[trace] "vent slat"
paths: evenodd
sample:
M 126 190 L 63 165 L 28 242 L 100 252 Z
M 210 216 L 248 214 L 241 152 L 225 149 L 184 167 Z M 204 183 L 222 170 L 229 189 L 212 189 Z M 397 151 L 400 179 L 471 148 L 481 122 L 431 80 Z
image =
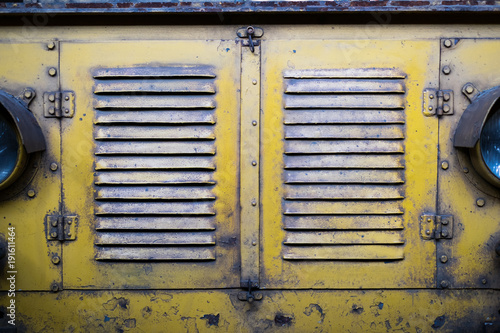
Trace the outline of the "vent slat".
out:
M 215 260 L 215 250 L 213 247 L 209 248 L 199 247 L 106 247 L 98 249 L 96 259 L 101 260 L 146 261 L 204 261 Z
M 400 184 L 404 183 L 401 171 L 383 170 L 308 170 L 302 171 L 289 170 L 284 173 L 284 184 L 291 184 L 323 183 L 328 184 Z
M 190 186 L 186 187 L 177 186 L 161 187 L 153 186 L 155 187 L 123 186 L 116 186 L 112 187 L 102 187 L 97 189 L 95 197 L 96 200 L 176 200 L 215 200 L 215 197 L 210 188 L 202 187 L 203 188 Z
M 402 204 L 401 201 L 332 201 L 287 201 L 284 205 L 284 215 L 357 215 L 363 214 L 372 215 L 403 214 Z
M 207 233 L 193 232 L 136 232 L 100 232 L 97 236 L 96 245 L 171 245 L 169 246 L 178 245 L 186 246 L 201 245 L 215 245 L 215 239 L 212 232 Z
M 286 200 L 313 200 L 311 199 L 320 200 L 378 200 L 399 199 L 403 198 L 402 194 L 403 190 L 401 187 L 396 187 L 392 185 L 385 186 L 375 185 L 355 185 L 352 184 L 348 185 L 289 185 L 285 187 L 285 193 L 284 195 Z
M 148 170 L 152 169 L 167 170 L 171 169 L 184 170 L 215 170 L 215 166 L 213 157 L 195 157 L 191 156 L 187 157 L 179 157 L 175 156 L 171 157 L 149 156 L 97 156 L 95 166 L 95 170 L 123 170 L 127 169 L 132 170 Z
M 213 67 L 209 66 L 198 66 L 182 66 L 160 67 L 142 67 L 120 68 L 101 68 L 94 71 L 94 78 L 102 79 L 117 78 L 152 78 L 150 79 L 164 78 L 200 77 L 215 78 L 216 76 Z
M 214 206 L 213 202 L 198 202 L 192 201 L 194 202 L 96 202 L 96 207 L 95 211 L 96 215 L 178 215 L 215 215 Z
M 401 231 L 386 231 L 378 230 L 376 231 L 332 231 L 310 232 L 299 232 L 301 231 L 288 232 L 284 244 L 289 245 L 334 245 L 343 245 L 368 244 L 373 245 L 378 244 L 382 245 L 397 244 L 404 244 L 404 240 Z
M 215 109 L 215 102 L 213 98 L 200 95 L 184 96 L 177 95 L 169 96 L 153 96 L 149 95 L 139 96 L 113 96 L 105 95 L 99 97 L 96 101 L 94 106 L 97 110 L 130 109 Z
M 285 155 L 285 169 L 357 169 L 400 169 L 404 168 L 404 159 L 402 156 L 394 155 L 356 155 Z
M 284 78 L 315 79 L 313 78 L 335 79 L 339 78 L 344 79 L 402 79 L 406 78 L 406 74 L 397 69 L 391 68 L 357 68 L 335 69 L 329 68 L 331 69 L 308 69 L 288 70 L 284 71 Z
M 404 109 L 404 99 L 402 95 L 373 95 L 349 94 L 347 95 L 285 95 L 284 99 L 285 109 L 313 109 L 317 108 L 324 109 Z
M 326 110 L 303 110 L 297 109 L 295 110 L 287 110 L 284 114 L 284 124 L 288 125 L 299 124 L 372 124 L 404 124 L 404 114 L 401 110 L 396 111 L 390 110 L 338 110 L 334 109 Z
M 136 171 L 114 171 L 110 172 L 96 172 L 95 183 L 97 185 L 156 185 L 160 184 L 171 185 L 183 184 L 187 185 L 191 184 L 196 185 L 210 185 L 215 184 L 212 172 L 200 171 Z
M 319 141 L 287 140 L 285 143 L 285 154 L 319 154 L 342 153 L 388 154 L 400 153 L 404 153 L 403 141 L 371 140 L 339 140 L 331 141 L 323 140 Z
M 113 139 L 123 140 L 166 139 L 173 139 L 177 140 L 181 139 L 188 140 L 200 139 L 211 140 L 215 139 L 214 130 L 214 126 L 100 126 L 95 132 L 95 140 L 115 140 Z
M 97 82 L 94 88 L 94 94 L 118 94 L 135 93 L 139 94 L 150 93 L 170 93 L 190 93 L 211 94 L 215 94 L 215 83 L 211 80 L 150 80 L 145 79 L 141 80 L 109 80 Z
M 404 129 L 402 125 L 321 125 L 294 125 L 285 127 L 285 139 L 321 139 L 325 138 L 332 139 L 385 139 L 404 139 Z
M 403 229 L 403 218 L 399 215 L 348 215 L 344 216 L 338 215 L 327 216 L 324 215 L 320 216 L 285 216 L 283 221 L 285 230 L 363 230 L 378 229 L 382 230 Z
M 98 217 L 96 220 L 96 230 L 136 230 L 140 231 L 157 230 L 193 231 L 196 230 L 215 230 L 215 217 L 211 216 L 206 217 L 133 217 Z
M 98 124 L 181 124 L 215 124 L 215 116 L 213 111 L 199 110 L 194 111 L 125 111 L 97 111 L 95 123 Z
M 404 93 L 405 89 L 402 81 L 388 80 L 351 79 L 310 79 L 306 80 L 300 79 L 294 79 L 286 81 L 285 85 L 285 93 L 294 93 L 299 94 L 310 93 L 314 93 L 318 94 L 323 93 L 358 93 L 362 94 L 371 93 Z
M 404 247 L 392 245 L 352 245 L 348 246 L 293 246 L 295 247 L 285 246 L 283 252 L 283 258 L 287 260 L 386 260 L 399 260 L 404 259 Z
M 155 142 L 139 141 L 106 141 L 101 143 L 96 147 L 95 154 L 98 155 L 174 155 L 215 155 L 215 148 L 212 142 L 191 142 L 179 141 L 169 142 L 159 141 Z

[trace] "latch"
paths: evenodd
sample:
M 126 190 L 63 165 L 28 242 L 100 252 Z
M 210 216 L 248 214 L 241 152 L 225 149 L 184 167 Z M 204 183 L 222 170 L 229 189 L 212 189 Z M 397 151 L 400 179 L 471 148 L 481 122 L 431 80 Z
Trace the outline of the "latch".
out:
M 423 111 L 424 115 L 428 117 L 432 116 L 437 115 L 437 116 L 450 115 L 454 114 L 454 99 L 453 90 L 441 90 L 426 88 L 423 92 Z
M 453 236 L 453 215 L 435 215 L 427 214 L 420 217 L 420 227 L 421 235 L 422 239 L 430 240 L 431 239 L 451 239 Z
M 248 39 L 248 41 L 244 40 L 242 41 L 242 45 L 250 47 L 251 52 L 253 53 L 255 49 L 255 46 L 259 46 L 260 45 L 260 41 L 255 39 L 256 38 L 260 38 L 264 35 L 264 30 L 261 28 L 250 26 L 246 27 L 243 27 L 237 30 L 237 35 L 239 38 L 243 38 Z
M 49 240 L 70 241 L 76 239 L 76 233 L 78 220 L 78 216 L 76 216 L 46 215 L 46 223 L 47 239 Z
M 56 92 L 46 92 L 43 97 L 44 103 L 44 116 L 48 118 L 60 118 L 64 117 L 69 118 L 73 117 L 75 110 L 75 93 L 71 91 L 58 91 Z
M 247 288 L 249 289 L 245 292 L 239 292 L 238 295 L 238 299 L 241 301 L 249 301 L 247 302 L 251 303 L 254 301 L 258 301 L 262 300 L 263 296 L 263 294 L 258 292 L 254 292 L 254 289 L 258 289 L 258 284 L 249 280 L 246 284 Z

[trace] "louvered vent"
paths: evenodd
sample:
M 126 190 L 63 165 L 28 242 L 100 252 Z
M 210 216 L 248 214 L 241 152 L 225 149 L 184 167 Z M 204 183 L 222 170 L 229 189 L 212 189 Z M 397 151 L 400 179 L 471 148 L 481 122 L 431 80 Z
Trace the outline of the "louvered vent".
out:
M 96 189 L 95 198 L 97 260 L 215 260 L 214 186 L 215 154 L 215 75 L 212 68 L 207 66 L 180 66 L 176 67 L 109 68 L 97 70 L 94 74 L 95 111 L 96 115 L 94 137 L 96 141 L 95 180 Z
M 403 209 L 404 190 L 405 74 L 393 69 L 376 69 L 340 70 L 294 70 L 285 72 L 284 121 L 285 142 L 284 199 L 284 227 L 286 234 L 283 257 L 289 260 L 396 260 L 404 258 Z

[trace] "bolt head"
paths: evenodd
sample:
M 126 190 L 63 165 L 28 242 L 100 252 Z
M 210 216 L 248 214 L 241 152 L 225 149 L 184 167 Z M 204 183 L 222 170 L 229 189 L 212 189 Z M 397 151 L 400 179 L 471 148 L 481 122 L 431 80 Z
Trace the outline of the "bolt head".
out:
M 55 113 L 55 108 L 54 107 L 50 107 L 48 111 L 50 113 L 48 114 L 54 115 Z
M 56 238 L 57 237 L 57 233 L 55 232 L 53 232 L 49 235 L 53 238 Z
M 55 45 L 56 46 L 54 42 L 49 42 L 47 45 L 48 50 L 51 50 L 55 49 Z
M 482 284 L 487 284 L 487 279 L 482 279 L 481 283 L 482 281 Z
M 450 74 L 451 72 L 451 68 L 449 66 L 445 66 L 442 68 L 442 72 L 446 75 Z
M 450 39 L 446 39 L 443 43 L 446 48 L 450 48 L 453 44 L 451 40 Z
M 57 292 L 59 289 L 59 287 L 57 283 L 52 283 L 51 286 L 51 291 L 53 292 Z
M 451 97 L 450 94 L 447 93 L 443 95 L 443 100 L 445 101 L 449 101 Z
M 447 237 L 449 234 L 447 230 L 443 230 L 442 229 L 441 234 L 443 237 Z
M 34 197 L 36 193 L 35 192 L 33 189 L 29 189 L 31 190 L 28 190 L 27 195 L 32 198 Z
M 443 112 L 448 113 L 450 110 L 450 106 L 448 104 L 444 104 L 446 105 L 443 105 Z
M 448 261 L 448 257 L 446 255 L 442 255 L 440 258 L 441 263 L 446 263 Z
M 27 89 L 24 93 L 24 97 L 28 99 L 32 97 L 32 91 L 28 90 Z
M 58 223 L 58 221 L 52 221 L 51 225 L 54 227 L 57 227 Z
M 466 93 L 471 94 L 474 92 L 474 87 L 471 85 L 467 85 L 465 88 Z
M 477 206 L 482 207 L 485 205 L 485 200 L 482 198 L 478 198 L 476 201 Z
M 52 67 L 53 68 L 50 68 L 48 72 L 50 76 L 54 76 L 58 73 L 57 72 L 56 68 Z
M 441 164 L 441 166 L 443 170 L 447 170 L 449 167 L 449 163 L 447 161 L 443 161 Z
M 48 97 L 48 99 L 50 102 L 54 102 L 55 100 L 55 96 L 52 94 L 51 93 Z
M 449 282 L 445 280 L 442 280 L 440 283 L 441 287 L 444 288 L 448 288 L 449 286 Z
M 60 257 L 58 256 L 53 256 L 52 259 L 52 263 L 56 265 L 60 263 Z
M 464 167 L 463 170 L 464 173 L 468 173 L 469 171 L 470 170 L 466 167 Z
M 52 171 L 56 171 L 58 168 L 58 167 L 57 163 L 54 162 L 50 164 L 50 168 Z

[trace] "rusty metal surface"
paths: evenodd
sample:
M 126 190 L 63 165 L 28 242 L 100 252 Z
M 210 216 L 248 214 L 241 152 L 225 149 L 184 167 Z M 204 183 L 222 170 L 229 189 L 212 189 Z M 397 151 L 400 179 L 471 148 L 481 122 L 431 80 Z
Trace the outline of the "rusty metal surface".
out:
M 457 0 L 397 0 L 369 1 L 365 0 L 315 1 L 205 1 L 130 1 L 126 2 L 118 1 L 107 2 L 103 1 L 48 1 L 42 0 L 30 2 L 0 2 L 0 13 L 14 14 L 19 13 L 141 13 L 149 12 L 166 13 L 261 13 L 270 12 L 274 13 L 305 12 L 313 13 L 336 12 L 468 12 L 488 12 L 500 10 L 500 4 L 494 0 Z

